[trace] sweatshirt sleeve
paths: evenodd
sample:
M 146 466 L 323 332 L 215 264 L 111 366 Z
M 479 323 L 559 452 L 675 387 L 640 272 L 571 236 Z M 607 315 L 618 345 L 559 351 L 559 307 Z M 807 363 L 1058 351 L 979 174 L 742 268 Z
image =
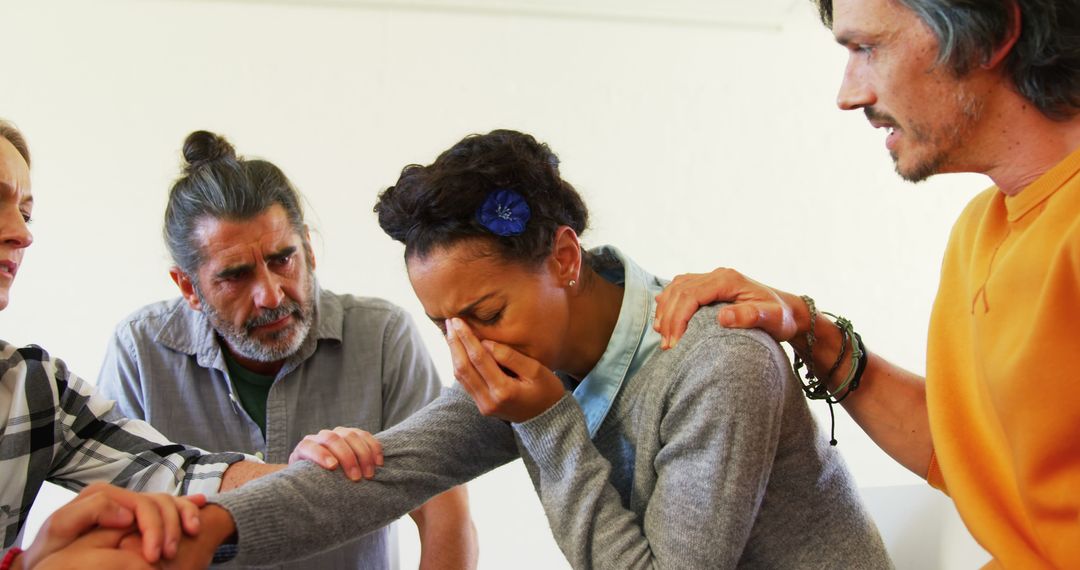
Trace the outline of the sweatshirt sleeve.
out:
M 764 496 L 780 432 L 784 379 L 768 347 L 746 336 L 730 335 L 722 342 L 701 342 L 684 350 L 672 367 L 673 378 L 660 410 L 641 409 L 635 421 L 649 423 L 641 414 L 659 413 L 659 450 L 652 460 L 657 479 L 641 521 L 625 505 L 610 481 L 612 467 L 589 438 L 582 410 L 569 395 L 539 417 L 515 426 L 526 462 L 533 463 L 541 500 L 561 548 L 574 568 L 736 568 Z
M 373 479 L 356 482 L 349 481 L 339 470 L 327 471 L 307 461 L 297 462 L 286 469 L 251 482 L 233 491 L 219 495 L 211 500 L 229 511 L 234 520 L 238 534 L 236 563 L 243 565 L 274 564 L 309 556 L 380 528 L 411 511 L 435 495 L 477 477 L 519 457 L 511 426 L 499 419 L 482 417 L 471 399 L 456 385 L 417 413 L 377 436 L 383 447 L 384 461 Z

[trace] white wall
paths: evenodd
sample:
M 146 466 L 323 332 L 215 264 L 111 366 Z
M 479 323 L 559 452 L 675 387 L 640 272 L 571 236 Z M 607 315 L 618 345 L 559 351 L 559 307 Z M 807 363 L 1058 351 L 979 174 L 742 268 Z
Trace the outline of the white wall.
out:
M 948 228 L 964 203 L 989 182 L 978 177 L 948 176 L 914 187 L 898 181 L 885 150 L 883 133 L 870 129 L 861 113 L 840 113 L 833 103 L 845 56 L 802 1 L 774 31 L 717 26 L 467 13 L 322 5 L 102 0 L 94 2 L 0 0 L 5 52 L 0 114 L 23 127 L 34 151 L 35 243 L 20 272 L 11 307 L 0 315 L 4 340 L 42 345 L 93 380 L 113 324 L 140 304 L 175 295 L 159 230 L 168 186 L 179 171 L 181 141 L 190 130 L 204 128 L 226 133 L 241 153 L 270 159 L 282 167 L 309 199 L 321 283 L 331 289 L 388 298 L 414 312 L 446 381 L 451 378 L 446 350 L 434 327 L 427 326 L 402 271 L 401 248 L 383 235 L 370 211 L 376 195 L 407 163 L 426 163 L 465 134 L 504 126 L 532 132 L 561 154 L 564 176 L 581 191 L 595 214 L 587 244 L 614 243 L 660 276 L 730 265 L 766 282 L 815 296 L 820 307 L 851 317 L 872 349 L 921 373 L 928 316 Z M 538 568 L 562 563 L 523 470 L 516 464 L 471 485 L 485 568 L 526 561 Z M 846 416 L 839 418 L 838 440 L 858 483 L 865 487 L 910 484 L 919 480 L 885 457 Z

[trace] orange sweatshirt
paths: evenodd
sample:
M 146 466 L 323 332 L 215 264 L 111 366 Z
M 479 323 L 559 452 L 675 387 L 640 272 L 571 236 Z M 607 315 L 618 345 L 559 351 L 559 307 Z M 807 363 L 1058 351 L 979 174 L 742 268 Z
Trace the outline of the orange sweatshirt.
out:
M 995 558 L 989 567 L 1015 569 L 1080 568 L 1080 151 L 1075 152 L 1017 195 L 1008 198 L 994 187 L 974 198 L 955 225 L 944 259 L 940 287 L 931 318 L 927 365 L 927 397 L 935 456 L 927 477 L 931 484 L 948 492 L 971 533 Z

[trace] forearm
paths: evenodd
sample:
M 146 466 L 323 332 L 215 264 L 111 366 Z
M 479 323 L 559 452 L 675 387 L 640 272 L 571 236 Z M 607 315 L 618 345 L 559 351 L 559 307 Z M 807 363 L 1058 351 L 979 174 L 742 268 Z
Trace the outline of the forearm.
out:
M 924 378 L 903 369 L 870 352 L 858 389 L 842 401 L 845 410 L 879 447 L 904 466 L 921 477 L 926 477 L 933 448 L 930 434 Z M 814 327 L 813 368 L 816 372 L 830 370 L 841 351 L 843 335 L 840 329 L 824 315 L 819 314 Z M 800 332 L 789 343 L 803 357 L 809 354 L 805 333 L 809 330 L 809 314 L 805 304 L 796 298 L 793 303 Z M 829 391 L 836 391 L 855 363 L 850 357 L 852 349 L 849 341 L 841 366 L 828 380 Z
M 430 406 L 379 436 L 384 452 L 384 463 L 371 480 L 352 482 L 338 471 L 327 471 L 307 462 L 296 463 L 276 474 L 253 481 L 237 490 L 212 498 L 231 512 L 238 530 L 238 564 L 269 564 L 305 557 L 380 528 L 421 505 L 430 498 L 517 457 L 512 432 L 504 422 L 480 416 L 468 396 L 451 390 Z
M 284 469 L 287 465 L 279 464 L 266 464 L 256 463 L 252 461 L 241 461 L 233 464 L 223 473 L 220 492 L 227 492 L 253 480 L 258 478 Z
M 417 526 L 421 545 L 420 570 L 456 569 L 471 570 L 476 568 L 478 560 L 478 544 L 475 527 L 470 515 L 466 486 L 459 486 L 434 497 L 410 514 Z

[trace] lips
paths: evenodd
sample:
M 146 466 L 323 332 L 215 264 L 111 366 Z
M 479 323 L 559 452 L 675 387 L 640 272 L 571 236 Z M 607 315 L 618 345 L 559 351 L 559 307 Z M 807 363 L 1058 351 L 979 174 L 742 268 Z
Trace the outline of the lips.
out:
M 898 143 L 902 133 L 903 132 L 895 127 L 889 126 L 891 127 L 887 127 L 887 135 L 885 144 L 887 149 L 890 151 L 893 151 Z
M 10 278 L 14 278 L 15 274 L 17 273 L 18 265 L 16 262 L 9 260 L 0 261 L 0 276 L 5 276 Z
M 253 327 L 255 330 L 268 331 L 273 331 L 282 328 L 288 324 L 293 314 L 288 314 L 278 319 L 264 324 L 257 325 Z

